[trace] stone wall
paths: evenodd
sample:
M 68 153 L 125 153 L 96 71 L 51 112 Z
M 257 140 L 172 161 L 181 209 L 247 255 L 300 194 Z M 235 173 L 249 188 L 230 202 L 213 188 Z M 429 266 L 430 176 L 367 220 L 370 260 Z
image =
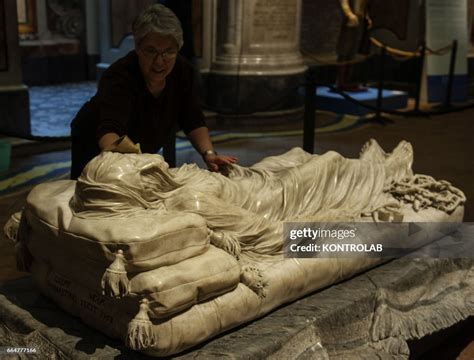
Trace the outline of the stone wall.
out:
M 22 73 L 20 63 L 20 51 L 18 43 L 18 26 L 15 0 L 0 1 L 0 55 L 3 59 L 0 62 L 0 134 L 23 136 L 30 133 L 29 100 L 27 87 L 22 84 Z
M 301 30 L 300 42 L 302 51 L 318 54 L 334 54 L 338 35 L 342 19 L 342 14 L 338 0 L 303 0 L 302 7 Z

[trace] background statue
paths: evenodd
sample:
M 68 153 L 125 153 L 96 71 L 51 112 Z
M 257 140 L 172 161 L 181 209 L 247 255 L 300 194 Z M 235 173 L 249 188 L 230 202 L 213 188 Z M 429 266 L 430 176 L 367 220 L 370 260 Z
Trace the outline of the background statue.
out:
M 367 30 L 371 28 L 372 22 L 368 14 L 369 6 L 369 0 L 339 0 L 344 17 L 338 39 L 337 44 L 337 60 L 342 63 L 338 69 L 336 84 L 341 90 L 352 91 L 360 91 L 365 89 L 356 84 L 350 82 L 353 68 L 353 65 L 346 62 L 352 62 L 361 50 L 361 45 L 366 42 L 363 38 L 367 36 Z M 368 49 L 363 50 L 365 53 Z
M 354 66 L 352 63 L 356 58 L 357 54 L 368 55 L 370 50 L 370 35 L 374 30 L 381 29 L 385 29 L 394 33 L 398 39 L 403 40 L 407 39 L 407 33 L 408 17 L 410 6 L 410 0 L 339 0 L 343 15 L 343 19 L 337 43 L 336 54 L 337 52 L 337 59 L 341 64 L 338 70 L 336 85 L 343 90 L 350 91 L 364 91 L 365 89 L 352 79 L 352 75 Z

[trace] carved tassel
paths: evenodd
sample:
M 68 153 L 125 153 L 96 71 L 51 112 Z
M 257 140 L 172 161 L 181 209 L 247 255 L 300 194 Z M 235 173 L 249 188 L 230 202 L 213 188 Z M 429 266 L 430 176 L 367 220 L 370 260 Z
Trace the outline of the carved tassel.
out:
M 27 246 L 22 242 L 20 241 L 15 244 L 16 265 L 18 271 L 29 272 L 29 270 L 33 262 L 33 257 L 30 252 Z
M 148 300 L 146 298 L 141 300 L 138 314 L 129 322 L 126 341 L 126 345 L 130 348 L 134 350 L 142 350 L 156 345 L 157 341 L 155 334 L 152 327 L 153 325 L 149 318 L 148 314 L 149 308 L 148 304 Z
M 6 237 L 11 240 L 15 243 L 18 241 L 18 234 L 22 213 L 21 211 L 15 213 L 11 215 L 9 219 L 5 225 L 3 230 Z
M 33 262 L 33 257 L 30 252 L 26 244 L 28 240 L 29 232 L 29 227 L 25 216 L 22 212 L 19 222 L 15 245 L 16 265 L 18 270 L 28 272 Z M 11 217 L 13 218 L 16 214 Z
M 247 266 L 242 269 L 240 280 L 243 284 L 247 286 L 261 298 L 266 298 L 266 287 L 268 286 L 268 282 L 264 277 L 262 273 L 258 268 L 251 266 Z
M 118 250 L 115 256 L 115 260 L 111 264 L 106 270 L 101 280 L 102 292 L 103 295 L 119 298 L 125 296 L 129 294 L 129 282 L 126 269 L 125 270 L 126 261 L 122 250 Z

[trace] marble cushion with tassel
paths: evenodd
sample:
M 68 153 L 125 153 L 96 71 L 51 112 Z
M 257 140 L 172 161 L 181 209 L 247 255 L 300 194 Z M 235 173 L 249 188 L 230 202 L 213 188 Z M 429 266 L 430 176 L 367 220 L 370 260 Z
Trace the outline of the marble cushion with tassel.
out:
M 132 273 L 148 270 L 177 263 L 205 252 L 209 247 L 209 234 L 205 220 L 197 214 L 181 214 L 180 216 L 170 213 L 165 214 L 155 210 L 141 209 L 126 217 L 105 216 L 95 219 L 86 219 L 72 213 L 69 202 L 75 191 L 75 181 L 64 180 L 51 183 L 40 184 L 30 192 L 24 212 L 30 231 L 27 244 L 31 251 L 41 258 L 49 258 L 70 253 L 79 259 L 103 264 L 107 267 L 113 263 L 116 258 L 122 256 L 125 263 L 125 270 Z
M 211 245 L 207 252 L 172 265 L 160 267 L 156 269 L 133 274 L 129 274 L 129 278 L 124 285 L 126 291 L 108 292 L 102 289 L 102 280 L 104 272 L 104 267 L 99 267 L 97 263 L 87 262 L 79 263 L 78 259 L 72 254 L 65 254 L 61 257 L 38 257 L 33 251 L 32 255 L 34 259 L 39 259 L 48 264 L 51 270 L 72 282 L 86 288 L 92 292 L 105 295 L 109 298 L 116 299 L 115 306 L 120 302 L 126 307 L 135 311 L 140 300 L 144 297 L 148 298 L 151 318 L 162 319 L 183 311 L 198 303 L 214 298 L 222 294 L 233 290 L 240 282 L 241 270 L 240 265 L 236 259 L 222 250 Z

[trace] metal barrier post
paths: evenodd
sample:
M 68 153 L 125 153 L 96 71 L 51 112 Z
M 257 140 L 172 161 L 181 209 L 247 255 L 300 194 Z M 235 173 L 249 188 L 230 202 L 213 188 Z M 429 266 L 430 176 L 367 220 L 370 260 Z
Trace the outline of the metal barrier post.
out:
M 421 65 L 420 63 L 419 77 L 416 89 L 415 100 L 415 107 L 414 111 L 419 113 L 421 90 L 421 86 L 423 81 L 425 56 L 426 50 L 426 44 L 424 40 L 421 45 L 421 54 L 420 59 Z
M 455 67 L 457 52 L 458 43 L 455 39 L 452 44 L 451 54 L 450 61 L 449 70 L 449 74 L 446 92 L 445 106 L 450 108 L 451 104 L 452 90 Z
M 312 154 L 314 151 L 314 142 L 315 134 L 314 136 L 315 124 L 315 115 L 316 107 L 315 103 L 316 99 L 316 84 L 313 78 L 312 69 L 308 68 L 306 75 L 305 82 L 305 91 L 304 114 L 304 119 L 303 142 L 303 149 L 308 152 Z
M 385 69 L 386 51 L 386 47 L 382 46 L 381 50 L 380 59 L 379 80 L 378 87 L 377 100 L 377 104 L 376 102 L 377 109 L 375 118 L 378 120 L 381 119 L 381 111 L 383 96 L 384 79 Z
M 386 46 L 382 46 L 380 55 L 379 76 L 376 106 L 376 113 L 372 119 L 377 122 L 382 123 L 380 124 L 385 125 L 388 123 L 393 123 L 393 120 L 387 117 L 382 115 L 382 109 L 383 93 L 385 74 L 385 69 L 387 50 Z

